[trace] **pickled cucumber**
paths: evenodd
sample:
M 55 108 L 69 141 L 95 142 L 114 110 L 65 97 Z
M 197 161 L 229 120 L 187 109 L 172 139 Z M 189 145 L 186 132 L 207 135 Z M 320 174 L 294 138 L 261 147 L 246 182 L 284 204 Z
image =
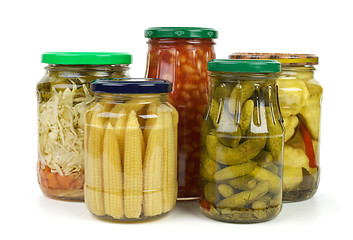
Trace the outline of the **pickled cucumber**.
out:
M 258 166 L 256 166 L 252 172 L 251 171 L 250 175 L 259 181 L 269 181 L 269 192 L 275 194 L 281 191 L 281 186 L 282 182 L 280 177 L 277 175 L 265 169 Z
M 234 193 L 234 189 L 230 186 L 226 184 L 219 184 L 217 188 L 218 192 L 225 198 L 232 196 Z
M 204 196 L 207 202 L 212 203 L 212 204 L 217 202 L 218 201 L 220 197 L 217 191 L 217 185 L 211 181 L 204 186 Z
M 255 83 L 242 81 L 242 82 L 237 84 L 233 89 L 230 94 L 230 104 L 228 105 L 228 109 L 230 113 L 234 114 L 235 113 L 236 105 L 239 101 L 239 104 L 242 105 L 253 93 L 255 89 L 255 85 L 253 84 Z
M 241 131 L 239 127 L 236 131 L 230 133 L 226 132 L 217 132 L 217 135 L 219 140 L 224 146 L 229 147 L 236 147 L 239 143 L 241 139 Z
M 266 167 L 274 163 L 275 161 L 275 160 L 273 156 L 270 152 L 266 151 L 263 151 L 259 153 L 253 160 L 255 162 L 260 166 L 262 167 Z
M 210 116 L 215 127 L 218 132 L 231 133 L 237 132 L 237 126 L 234 125 L 234 119 L 224 106 L 226 102 L 222 101 L 220 102 L 214 99 L 212 99 L 210 111 Z
M 203 150 L 201 157 L 201 164 L 208 175 L 213 175 L 217 172 L 216 171 L 220 170 L 220 165 L 211 158 L 210 157 L 205 150 L 204 152 Z
M 230 166 L 222 169 L 216 172 L 215 171 L 214 177 L 216 181 L 220 181 L 234 178 L 242 176 L 248 174 L 254 170 L 256 164 L 254 162 L 250 161 L 249 161 L 242 164 Z
M 276 119 L 272 116 L 272 112 L 267 106 L 266 109 L 266 113 L 267 125 L 269 133 L 269 137 L 266 144 L 268 149 L 269 149 L 276 160 L 280 160 L 282 159 L 281 154 L 282 154 L 283 142 L 283 138 L 284 132 L 283 127 L 279 120 L 280 119 Z
M 226 207 L 231 208 L 244 207 L 249 204 L 250 204 L 256 200 L 263 196 L 269 191 L 270 187 L 270 183 L 267 181 L 260 181 L 254 189 L 240 192 L 231 196 L 220 201 L 215 205 L 218 207 Z
M 243 176 L 231 179 L 228 182 L 228 184 L 234 188 L 241 190 L 249 190 L 255 188 L 257 183 L 257 180 L 249 175 L 245 175 Z
M 207 150 L 212 159 L 222 164 L 227 165 L 232 165 L 244 163 L 256 156 L 264 147 L 266 142 L 266 138 L 251 138 L 238 145 L 236 148 L 232 148 L 226 147 L 219 142 L 217 136 L 212 135 L 208 135 L 206 140 L 206 144 Z
M 242 108 L 242 110 L 240 114 L 240 121 L 239 125 L 241 130 L 241 134 L 244 135 L 246 135 L 246 133 L 250 125 L 254 110 L 254 104 L 253 100 L 249 99 L 244 104 Z

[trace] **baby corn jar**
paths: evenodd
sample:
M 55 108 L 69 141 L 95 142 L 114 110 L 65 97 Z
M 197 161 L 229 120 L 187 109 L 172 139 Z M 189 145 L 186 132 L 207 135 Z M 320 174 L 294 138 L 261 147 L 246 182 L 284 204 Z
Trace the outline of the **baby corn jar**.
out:
M 243 223 L 263 222 L 271 219 L 279 214 L 282 204 L 282 168 L 283 138 L 284 132 L 278 102 L 276 84 L 276 78 L 281 66 L 279 62 L 268 60 L 246 60 L 216 59 L 208 62 L 208 68 L 212 80 L 211 93 L 201 129 L 201 164 L 200 168 L 201 186 L 200 208 L 205 215 L 213 219 L 226 222 Z
M 322 88 L 318 81 L 315 80 L 314 75 L 315 67 L 318 63 L 318 56 L 310 54 L 295 54 L 273 53 L 235 53 L 229 56 L 234 59 L 274 59 L 280 62 L 282 66 L 281 72 L 277 81 L 279 92 L 279 100 L 281 111 L 283 117 L 285 130 L 283 182 L 283 201 L 299 201 L 311 198 L 317 192 L 320 174 L 320 166 L 319 162 L 320 154 L 319 148 L 320 138 L 320 123 L 322 92 Z
M 93 82 L 90 87 L 95 96 L 95 100 L 87 109 L 85 113 L 85 161 L 86 165 L 85 182 L 85 201 L 89 211 L 97 217 L 125 222 L 131 222 L 161 217 L 172 210 L 176 202 L 177 194 L 177 136 L 178 114 L 174 107 L 166 102 L 168 94 L 171 90 L 172 84 L 164 80 L 150 79 L 101 79 Z

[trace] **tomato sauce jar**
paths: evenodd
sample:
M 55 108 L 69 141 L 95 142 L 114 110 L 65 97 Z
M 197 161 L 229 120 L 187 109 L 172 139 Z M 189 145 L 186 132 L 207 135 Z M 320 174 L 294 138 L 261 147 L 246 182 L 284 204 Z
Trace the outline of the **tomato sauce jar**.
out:
M 173 105 L 179 112 L 178 139 L 178 200 L 195 199 L 199 197 L 200 187 L 199 171 L 200 159 L 200 133 L 201 125 L 209 94 L 210 80 L 207 71 L 207 62 L 215 58 L 214 39 L 217 38 L 218 32 L 211 28 L 181 27 L 155 27 L 145 30 L 145 37 L 149 39 L 147 43 L 148 47 L 146 73 L 146 77 L 164 79 L 173 83 L 173 87 L 166 100 Z

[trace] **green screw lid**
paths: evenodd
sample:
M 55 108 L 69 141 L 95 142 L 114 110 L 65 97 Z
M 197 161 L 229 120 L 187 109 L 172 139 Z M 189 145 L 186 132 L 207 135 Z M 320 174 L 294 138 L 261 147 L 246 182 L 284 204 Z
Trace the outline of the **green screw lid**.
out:
M 210 71 L 229 72 L 236 72 L 259 73 L 271 73 L 280 72 L 281 68 L 281 65 L 278 61 L 274 60 L 245 60 L 225 59 L 215 59 L 208 62 L 208 70 Z
M 145 29 L 144 34 L 146 38 L 211 38 L 217 38 L 219 33 L 215 30 L 211 28 L 189 27 L 152 27 L 152 28 Z
M 42 55 L 42 63 L 54 64 L 73 65 L 102 65 L 109 64 L 107 65 L 118 64 L 132 64 L 132 55 L 127 53 L 119 52 L 47 52 Z

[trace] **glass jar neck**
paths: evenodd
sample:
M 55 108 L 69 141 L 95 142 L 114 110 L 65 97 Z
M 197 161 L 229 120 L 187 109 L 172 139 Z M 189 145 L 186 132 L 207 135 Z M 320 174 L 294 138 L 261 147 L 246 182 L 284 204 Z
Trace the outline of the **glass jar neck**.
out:
M 128 64 L 108 65 L 71 65 L 53 64 L 49 64 L 49 65 L 45 67 L 45 70 L 49 72 L 51 71 L 74 72 L 93 71 L 108 71 L 121 70 L 121 69 L 125 70 L 129 70 L 129 66 Z
M 165 103 L 167 100 L 168 93 L 148 94 L 121 94 L 101 93 L 95 93 L 95 98 L 97 102 L 104 102 L 114 104 L 122 104 L 126 103 L 130 101 L 136 101 L 142 104 L 147 104 L 151 103 L 155 101 L 159 101 L 163 103 Z
M 243 82 L 247 81 L 247 82 L 255 84 L 257 83 L 261 84 L 262 83 L 267 83 L 271 84 L 271 83 L 275 84 L 276 78 L 278 77 L 278 73 L 248 73 L 228 72 L 211 72 L 210 74 L 212 81 L 213 84 L 215 79 L 216 80 L 223 83 L 236 83 Z
M 191 44 L 210 45 L 214 45 L 215 43 L 213 39 L 203 38 L 152 38 L 147 41 L 147 44 L 151 45 L 158 44 L 176 45 L 180 44 L 182 45 L 187 44 Z
M 99 78 L 114 77 L 113 73 L 118 73 L 123 76 L 128 76 L 129 66 L 128 64 L 106 65 L 72 65 L 50 64 L 45 67 L 46 72 L 45 75 L 51 77 L 75 78 L 90 76 L 92 76 L 95 78 Z
M 309 80 L 314 78 L 314 71 L 316 70 L 314 66 L 313 65 L 297 66 L 291 66 L 285 65 L 281 67 L 281 80 L 284 79 L 294 79 Z

